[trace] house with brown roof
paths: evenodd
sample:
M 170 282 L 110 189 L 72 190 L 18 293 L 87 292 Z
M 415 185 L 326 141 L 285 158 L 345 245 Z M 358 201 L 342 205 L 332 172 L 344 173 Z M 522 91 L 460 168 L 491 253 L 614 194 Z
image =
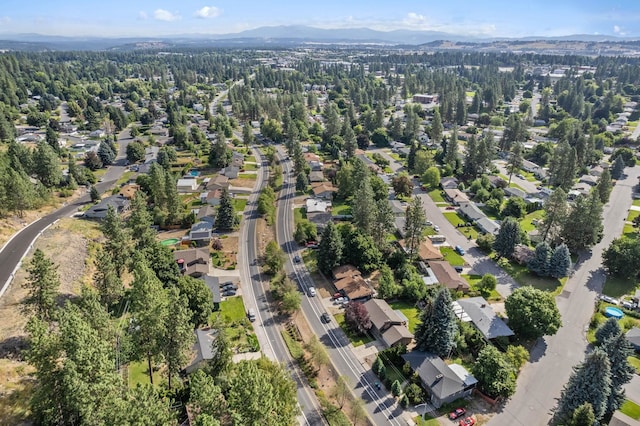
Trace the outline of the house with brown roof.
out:
M 466 293 L 470 290 L 470 286 L 454 269 L 449 262 L 443 260 L 441 261 L 428 261 L 429 268 L 432 270 L 439 284 L 451 290 Z
M 444 198 L 448 201 L 455 205 L 468 204 L 470 201 L 467 196 L 463 192 L 456 188 L 454 189 L 444 189 Z
M 311 171 L 309 174 L 309 180 L 311 183 L 322 182 L 325 180 L 324 175 L 322 171 Z
M 219 188 L 218 188 L 211 191 L 204 193 L 201 194 L 200 199 L 201 203 L 206 203 L 212 206 L 218 206 L 220 203 L 223 190 Z
M 438 260 L 442 260 L 443 256 L 440 251 L 438 247 L 434 246 L 430 239 L 426 239 L 419 245 L 417 254 L 419 259 L 422 261 Z M 405 240 L 401 240 L 397 242 L 403 250 L 407 253 L 407 249 Z
M 173 254 L 174 258 L 178 265 L 182 274 L 191 276 L 195 278 L 201 277 L 209 272 L 209 252 L 208 248 L 193 248 L 195 249 L 180 250 L 174 251 Z
M 413 339 L 413 334 L 407 329 L 408 321 L 391 308 L 385 300 L 379 299 L 370 299 L 363 304 L 367 310 L 372 326 L 371 330 L 374 335 L 389 347 L 402 344 L 402 345 L 409 345 Z
M 354 266 L 348 264 L 346 265 L 342 265 L 337 267 L 332 270 L 332 274 L 335 280 L 339 280 L 348 277 L 362 276 L 361 272 Z
M 315 183 L 315 181 L 312 185 L 312 190 L 315 197 L 324 199 L 328 200 L 332 200 L 333 195 L 336 191 L 335 187 L 331 183 L 327 182 L 321 182 Z
M 219 174 L 218 174 L 206 184 L 206 189 L 210 191 L 217 189 L 226 189 L 228 190 L 230 185 L 229 182 L 229 178 L 226 176 Z
M 365 300 L 371 298 L 373 295 L 373 290 L 362 277 L 360 271 L 352 265 L 344 265 L 333 269 L 332 273 L 335 279 L 334 284 L 336 290 L 346 296 L 351 300 Z
M 135 194 L 140 188 L 140 186 L 136 184 L 129 184 L 120 188 L 120 190 L 118 194 L 119 196 L 130 200 L 134 198 Z

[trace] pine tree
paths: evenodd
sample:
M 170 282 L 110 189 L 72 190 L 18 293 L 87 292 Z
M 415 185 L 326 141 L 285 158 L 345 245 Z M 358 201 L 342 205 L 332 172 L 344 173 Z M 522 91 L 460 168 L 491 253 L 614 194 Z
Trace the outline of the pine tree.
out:
M 595 332 L 596 345 L 600 346 L 604 344 L 605 341 L 616 337 L 622 334 L 622 330 L 617 319 L 611 317 L 598 327 Z
M 434 113 L 431 125 L 430 137 L 433 143 L 438 143 L 442 141 L 443 134 L 443 128 L 439 109 L 435 108 Z
M 124 287 L 113 259 L 111 253 L 101 248 L 97 252 L 96 270 L 94 277 L 94 284 L 99 294 L 101 303 L 107 307 L 117 303 L 124 294 Z
M 28 276 L 26 282 L 22 285 L 27 291 L 27 295 L 22 302 L 25 313 L 33 314 L 40 320 L 47 322 L 51 322 L 55 317 L 56 303 L 56 298 L 60 284 L 60 280 L 57 271 L 57 266 L 50 260 L 45 255 L 42 250 L 36 249 L 27 269 Z
M 121 218 L 112 206 L 109 206 L 105 217 L 100 224 L 100 228 L 107 240 L 104 245 L 104 249 L 111 257 L 119 277 L 121 277 L 127 264 L 130 260 L 131 248 L 131 236 L 128 228 L 125 228 Z
M 40 181 L 45 187 L 50 188 L 58 185 L 62 180 L 62 175 L 59 157 L 50 145 L 45 142 L 40 142 L 37 146 L 37 148 L 33 154 L 34 169 L 37 176 Z
M 624 334 L 621 333 L 616 336 L 611 337 L 605 340 L 601 346 L 600 346 L 607 355 L 611 366 L 611 393 L 608 400 L 606 413 L 612 413 L 621 407 L 625 400 L 625 392 L 624 385 L 630 382 L 635 372 L 635 370 L 628 360 L 629 357 L 633 356 L 634 352 L 633 348 Z
M 235 226 L 237 222 L 236 214 L 233 205 L 231 198 L 228 193 L 226 189 L 222 191 L 220 200 L 220 204 L 218 208 L 218 212 L 216 220 L 217 225 L 218 229 L 224 231 L 228 231 L 232 230 Z
M 356 183 L 358 186 L 355 192 L 352 204 L 352 209 L 353 221 L 356 227 L 362 231 L 365 235 L 371 235 L 371 231 L 375 220 L 374 199 L 373 191 L 368 178 L 364 180 Z
M 584 362 L 574 368 L 574 371 L 570 377 L 568 382 L 563 389 L 554 416 L 554 422 L 559 423 L 568 421 L 578 407 L 587 402 L 592 405 L 595 417 L 598 421 L 602 419 L 606 412 L 608 399 L 611 393 L 611 365 L 605 352 L 598 348 L 588 355 Z
M 162 341 L 163 351 L 163 356 L 167 367 L 168 383 L 168 388 L 172 389 L 172 377 L 176 376 L 182 368 L 189 360 L 189 353 L 194 341 L 193 327 L 190 322 L 191 312 L 188 307 L 188 301 L 186 297 L 180 294 L 176 287 L 172 287 L 168 289 L 168 299 L 170 308 L 166 317 L 166 322 L 164 328 L 166 333 Z
M 104 141 L 100 143 L 98 149 L 97 154 L 101 161 L 104 166 L 109 166 L 115 161 L 116 155 L 109 143 Z
M 519 172 L 522 166 L 523 162 L 523 146 L 521 142 L 517 142 L 513 144 L 507 165 L 507 169 L 509 173 L 509 179 L 508 184 L 511 184 L 512 175 Z
M 420 245 L 424 239 L 423 232 L 426 226 L 426 216 L 420 196 L 415 196 L 411 203 L 406 209 L 405 214 L 406 219 L 404 228 L 405 234 L 405 239 L 407 250 L 410 256 L 414 256 L 418 251 Z
M 355 134 L 351 126 L 347 125 L 345 131 L 343 135 L 345 151 L 345 155 L 348 160 L 353 157 L 357 148 L 357 142 Z
M 132 200 L 131 205 L 131 212 L 126 226 L 131 230 L 131 236 L 135 243 L 136 250 L 142 250 L 151 246 L 155 241 L 155 233 L 151 227 L 153 223 L 152 218 L 147 207 L 147 202 L 144 194 L 142 191 L 138 191 Z
M 446 149 L 445 153 L 444 162 L 445 164 L 450 166 L 452 170 L 455 170 L 457 166 L 458 156 L 458 133 L 457 126 L 454 126 L 452 132 L 446 145 Z
M 593 408 L 590 403 L 586 402 L 574 410 L 571 420 L 568 422 L 568 426 L 593 426 L 595 423 L 595 416 L 593 412 Z
M 391 206 L 386 198 L 384 199 L 376 200 L 372 210 L 374 211 L 373 222 L 371 228 L 371 235 L 377 247 L 381 249 L 387 246 L 387 233 L 393 229 L 394 221 L 394 215 Z
M 507 217 L 502 223 L 498 234 L 496 237 L 493 248 L 500 257 L 511 258 L 516 246 L 521 242 L 521 229 L 518 221 L 511 217 Z
M 530 270 L 535 273 L 539 276 L 545 277 L 549 275 L 549 271 L 551 252 L 551 247 L 547 243 L 543 241 L 536 246 L 535 253 L 534 257 L 529 261 L 527 265 Z
M 566 141 L 562 141 L 555 148 L 549 167 L 549 184 L 555 187 L 559 187 L 566 191 L 573 185 L 573 179 L 575 178 L 576 170 L 576 153 L 574 148 L 569 145 Z
M 602 219 L 603 207 L 598 193 L 594 191 L 587 196 L 580 195 L 575 199 L 574 204 L 564 224 L 561 234 L 565 242 L 571 251 L 575 252 L 592 247 L 599 242 L 602 237 L 603 228 Z
M 296 180 L 296 190 L 299 191 L 306 191 L 307 187 L 309 184 L 308 177 L 306 173 L 302 172 L 297 175 Z
M 322 234 L 322 238 L 319 244 L 317 259 L 318 267 L 324 274 L 329 275 L 334 268 L 341 265 L 342 255 L 344 245 L 341 234 L 331 220 L 330 220 Z
M 181 212 L 182 208 L 182 202 L 177 190 L 177 183 L 173 175 L 170 171 L 165 171 L 165 179 L 164 186 L 167 214 L 167 220 L 168 224 L 176 224 L 180 222 L 182 216 Z
M 420 323 L 417 327 L 415 333 L 416 345 L 419 350 L 432 352 L 442 357 L 448 357 L 455 344 L 455 337 L 457 330 L 456 316 L 451 305 L 452 301 L 451 296 L 448 289 L 442 288 L 437 294 L 433 302 L 426 307 L 421 314 L 420 319 Z
M 561 244 L 554 249 L 549 261 L 549 275 L 554 278 L 563 278 L 568 276 L 571 270 L 572 264 L 569 250 L 565 244 Z
M 569 214 L 569 207 L 567 202 L 566 193 L 561 188 L 557 188 L 543 205 L 544 214 L 544 218 L 541 223 L 540 229 L 543 241 L 547 241 L 548 239 L 555 240 L 563 227 L 566 220 Z
M 612 183 L 611 174 L 608 169 L 604 169 L 600 177 L 596 186 L 596 190 L 600 198 L 601 204 L 606 204 L 609 200 L 610 194 L 613 187 Z
M 620 179 L 624 173 L 625 165 L 624 159 L 623 159 L 621 155 L 617 156 L 611 168 L 611 177 L 616 180 Z
M 0 209 L 5 208 L 17 214 L 21 219 L 25 211 L 34 207 L 37 203 L 37 194 L 33 184 L 29 180 L 28 176 L 21 169 L 15 170 L 9 166 L 4 176 L 0 177 L 0 195 L 4 192 L 4 196 L 0 196 L 0 200 L 4 205 Z

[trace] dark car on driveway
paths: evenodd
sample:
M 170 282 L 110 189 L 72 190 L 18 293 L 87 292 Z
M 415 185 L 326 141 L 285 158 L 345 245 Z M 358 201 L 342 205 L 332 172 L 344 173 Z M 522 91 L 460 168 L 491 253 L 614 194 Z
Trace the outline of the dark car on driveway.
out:
M 236 295 L 236 291 L 232 289 L 228 289 L 228 290 L 223 291 L 221 295 L 225 297 L 234 296 Z

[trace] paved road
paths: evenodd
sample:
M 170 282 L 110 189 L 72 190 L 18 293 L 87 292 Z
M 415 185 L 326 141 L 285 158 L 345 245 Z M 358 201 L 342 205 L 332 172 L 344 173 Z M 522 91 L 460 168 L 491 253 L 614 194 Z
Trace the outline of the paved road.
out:
M 525 192 L 533 194 L 540 192 L 537 188 L 538 184 L 534 182 L 531 182 L 525 179 L 521 179 L 514 174 L 512 175 L 511 182 L 521 187 Z M 498 160 L 493 162 L 497 167 L 500 173 L 506 175 L 508 180 L 509 173 L 506 167 L 506 162 L 502 160 Z
M 601 265 L 602 253 L 612 240 L 621 235 L 627 213 L 632 201 L 631 195 L 633 186 L 637 184 L 640 173 L 640 167 L 626 168 L 627 177 L 616 184 L 611 194 L 611 198 L 604 210 L 604 239 L 592 249 L 590 253 L 581 255 L 574 274 L 566 283 L 563 293 L 556 298 L 563 324 L 556 335 L 541 339 L 531 352 L 531 361 L 525 365 L 519 377 L 516 392 L 500 413 L 488 423 L 493 426 L 512 425 L 540 425 L 548 423 L 552 415 L 551 411 L 572 371 L 572 367 L 583 360 L 587 349 L 585 334 L 592 315 L 597 294 L 601 292 L 606 277 Z
M 301 408 L 300 424 L 311 425 L 325 424 L 318 401 L 308 385 L 301 372 L 291 357 L 280 333 L 280 327 L 274 318 L 274 314 L 266 297 L 260 268 L 254 260 L 258 258 L 257 243 L 256 220 L 259 216 L 257 209 L 259 193 L 268 179 L 268 164 L 257 149 L 252 153 L 261 164 L 254 189 L 248 201 L 240 231 L 239 260 L 240 272 L 243 285 L 243 296 L 247 309 L 253 307 L 256 312 L 256 320 L 253 324 L 262 352 L 269 358 L 283 363 L 296 383 L 298 402 Z
M 5 285 L 12 272 L 26 251 L 31 243 L 43 229 L 58 219 L 71 215 L 90 200 L 88 194 L 83 196 L 32 223 L 6 245 L 0 254 L 0 285 Z M 118 140 L 119 150 L 115 164 L 109 167 L 103 178 L 103 182 L 97 184 L 96 187 L 101 194 L 112 187 L 125 171 L 126 147 L 131 139 L 129 131 L 125 130 L 119 134 Z
M 376 389 L 375 384 L 378 380 L 368 367 L 360 362 L 353 352 L 347 337 L 333 320 L 328 324 L 322 323 L 319 318 L 325 309 L 319 297 L 307 297 L 309 287 L 315 285 L 307 269 L 303 262 L 297 263 L 293 261 L 294 257 L 302 255 L 302 250 L 293 238 L 293 212 L 294 182 L 290 177 L 291 161 L 282 161 L 283 171 L 286 178 L 278 201 L 276 228 L 278 242 L 286 253 L 286 271 L 296 281 L 304 295 L 302 299 L 302 312 L 311 328 L 325 346 L 339 375 L 347 377 L 356 395 L 364 400 L 366 409 L 373 423 L 377 425 L 405 425 L 406 421 L 401 417 L 403 410 L 395 404 L 394 398 L 387 391 Z M 280 160 L 284 157 L 279 151 Z

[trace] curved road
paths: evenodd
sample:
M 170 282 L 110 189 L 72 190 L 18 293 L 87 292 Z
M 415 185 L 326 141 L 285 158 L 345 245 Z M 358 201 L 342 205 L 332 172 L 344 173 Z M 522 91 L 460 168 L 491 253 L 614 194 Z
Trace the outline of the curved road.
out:
M 82 206 L 90 201 L 89 195 L 85 194 L 78 199 L 33 222 L 25 228 L 10 241 L 6 244 L 0 253 L 0 283 L 3 287 L 0 290 L 0 294 L 4 292 L 4 287 L 10 284 L 8 280 L 16 266 L 27 251 L 30 245 L 42 230 L 51 224 L 56 220 L 70 215 L 77 211 Z M 126 147 L 131 140 L 129 131 L 125 129 L 118 136 L 119 151 L 114 165 L 110 166 L 108 170 L 103 177 L 103 181 L 95 185 L 99 192 L 102 193 L 111 188 L 123 174 L 126 169 L 125 165 L 126 157 Z

